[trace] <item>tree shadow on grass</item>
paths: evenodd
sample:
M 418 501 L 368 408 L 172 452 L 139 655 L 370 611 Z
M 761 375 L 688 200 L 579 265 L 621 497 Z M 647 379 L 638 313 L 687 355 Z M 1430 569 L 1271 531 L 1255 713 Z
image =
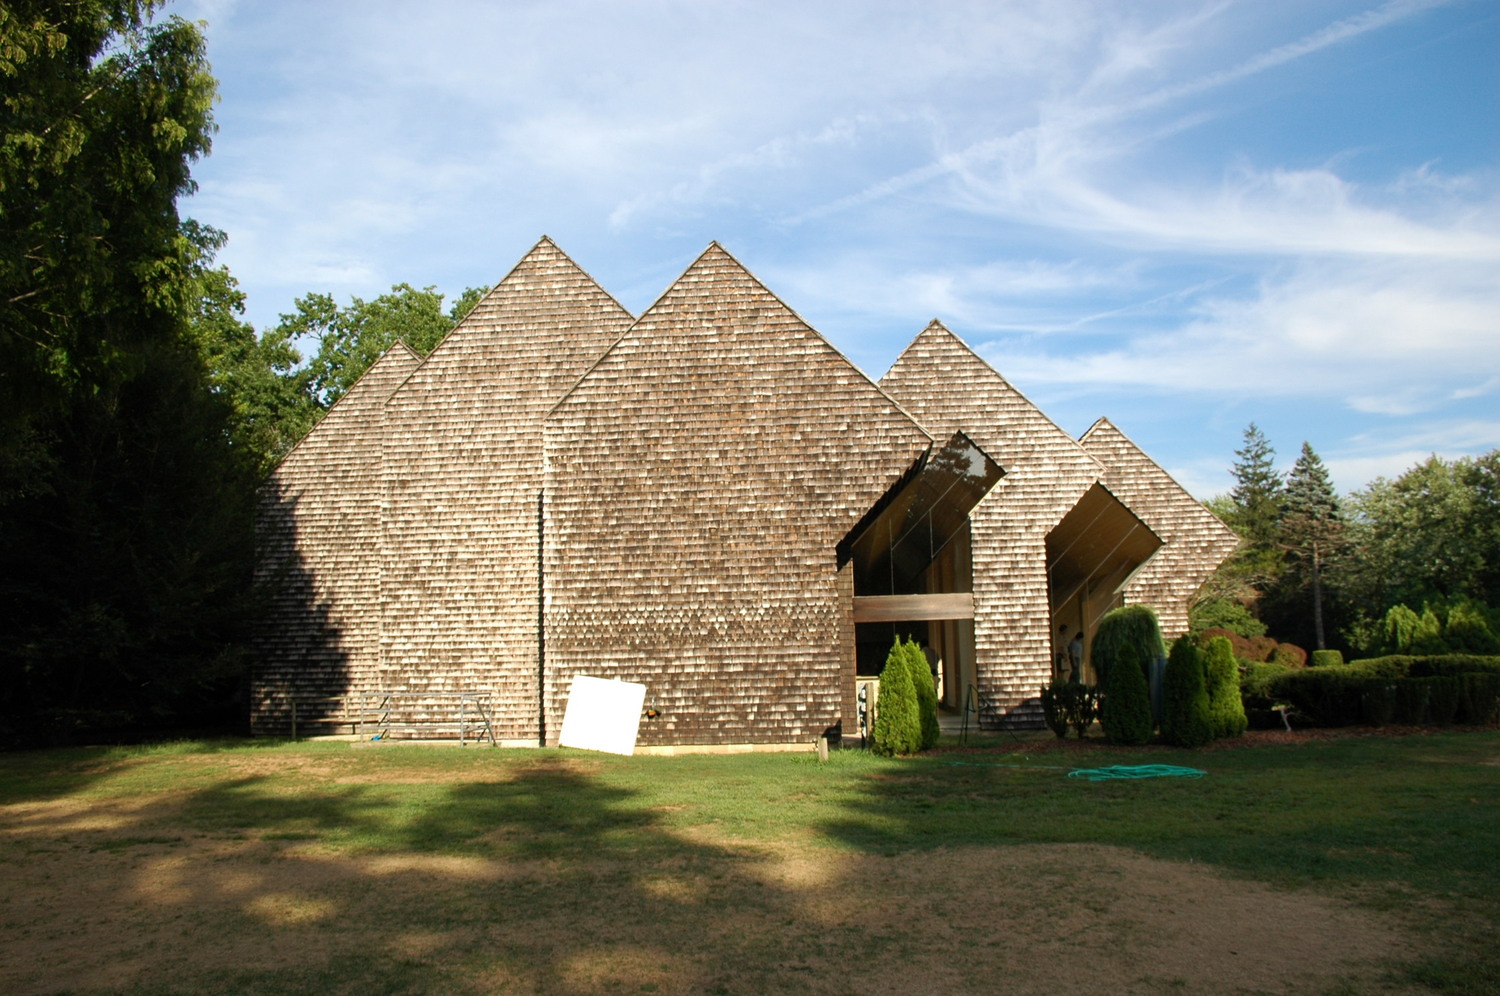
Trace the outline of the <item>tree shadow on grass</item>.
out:
M 264 775 L 231 778 L 132 813 L 127 825 L 72 835 L 66 851 L 32 853 L 10 896 L 11 921 L 0 932 L 0 988 L 9 993 L 312 993 L 425 992 L 440 993 L 757 992 L 782 990 L 779 974 L 791 971 L 781 933 L 763 927 L 797 920 L 795 895 L 762 874 L 760 857 L 688 839 L 669 829 L 635 791 L 603 784 L 557 757 L 503 770 L 504 776 L 477 782 L 322 784 L 314 788 Z

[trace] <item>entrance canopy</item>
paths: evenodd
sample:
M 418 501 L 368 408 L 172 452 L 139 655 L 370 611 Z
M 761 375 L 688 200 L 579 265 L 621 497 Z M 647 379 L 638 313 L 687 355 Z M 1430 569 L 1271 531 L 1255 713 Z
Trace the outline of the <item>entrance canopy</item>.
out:
M 930 450 L 856 527 L 839 547 L 839 563 L 854 560 L 854 584 L 856 596 L 914 595 L 934 591 L 926 572 L 946 546 L 966 531 L 969 513 L 1005 472 L 961 431 L 939 449 Z
M 1161 539 L 1103 486 L 1095 483 L 1047 536 L 1046 550 L 1052 605 L 1058 608 L 1087 588 L 1091 594 L 1106 590 L 1112 593 L 1123 587 L 1130 578 L 1162 545 Z

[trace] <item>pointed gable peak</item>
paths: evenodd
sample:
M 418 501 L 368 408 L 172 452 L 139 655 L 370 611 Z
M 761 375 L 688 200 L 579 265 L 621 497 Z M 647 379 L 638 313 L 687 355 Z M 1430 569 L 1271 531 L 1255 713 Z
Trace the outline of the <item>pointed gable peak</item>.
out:
M 1100 416 L 1080 437 L 1080 441 L 1085 441 L 1095 434 L 1113 433 L 1125 439 L 1124 434 L 1106 417 Z
M 1003 377 L 973 348 L 938 319 L 934 318 L 908 345 L 897 358 L 891 369 L 893 371 L 907 362 L 913 361 L 918 355 L 934 353 L 951 356 L 956 353 L 965 354 L 987 371 L 1003 381 Z
M 683 278 L 699 270 L 712 269 L 722 275 L 736 273 L 760 283 L 743 263 L 742 263 L 716 240 L 711 242 L 684 272 Z
M 665 304 L 675 307 L 685 300 L 695 301 L 697 306 L 713 307 L 727 305 L 731 300 L 753 298 L 773 303 L 798 321 L 807 324 L 801 317 L 717 241 L 713 241 L 662 294 L 643 317 L 651 314 Z

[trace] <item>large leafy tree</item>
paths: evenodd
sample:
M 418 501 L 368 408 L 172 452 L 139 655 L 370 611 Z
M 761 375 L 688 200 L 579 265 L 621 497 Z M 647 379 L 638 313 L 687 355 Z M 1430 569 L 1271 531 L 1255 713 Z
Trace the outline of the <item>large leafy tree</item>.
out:
M 485 293 L 483 289 L 467 288 L 445 314 L 443 309 L 444 295 L 431 286 L 419 289 L 404 283 L 393 286 L 389 292 L 369 300 L 353 297 L 347 306 L 340 306 L 330 294 L 313 293 L 296 300 L 294 313 L 284 314 L 269 338 L 278 343 L 312 342 L 316 347 L 301 374 L 300 389 L 311 404 L 321 411 L 335 403 L 374 362 L 399 339 L 419 353 L 428 354 Z
M 1294 567 L 1291 574 L 1299 587 L 1306 586 L 1310 593 L 1316 649 L 1326 649 L 1323 576 L 1329 562 L 1342 549 L 1345 537 L 1345 524 L 1340 505 L 1325 465 L 1309 443 L 1304 442 L 1299 457 L 1287 478 L 1279 527 L 1282 546 L 1290 553 Z
M 1500 450 L 1477 457 L 1449 461 L 1433 456 L 1392 481 L 1381 477 L 1349 497 L 1355 514 L 1350 530 L 1360 552 L 1351 574 L 1363 612 L 1375 618 L 1399 603 L 1418 608 L 1426 601 L 1469 598 L 1493 607 L 1500 606 Z
M 198 28 L 178 18 L 153 21 L 155 4 L 144 0 L 9 1 L 0 7 L 0 399 L 0 713 L 7 728 L 48 729 L 64 716 L 83 721 L 130 721 L 191 713 L 221 699 L 234 678 L 236 630 L 250 552 L 248 467 L 231 443 L 229 406 L 210 384 L 201 352 L 187 333 L 203 261 L 202 234 L 181 223 L 175 201 L 192 187 L 190 164 L 209 149 L 215 88 Z

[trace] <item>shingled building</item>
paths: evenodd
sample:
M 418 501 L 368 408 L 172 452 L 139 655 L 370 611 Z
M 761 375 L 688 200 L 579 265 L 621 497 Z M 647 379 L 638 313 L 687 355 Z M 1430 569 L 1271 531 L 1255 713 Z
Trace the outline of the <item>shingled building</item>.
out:
M 501 743 L 554 743 L 574 675 L 629 679 L 648 686 L 640 743 L 659 747 L 805 744 L 832 729 L 854 730 L 856 674 L 877 671 L 894 634 L 916 636 L 941 664 L 945 706 L 976 709 L 981 726 L 1036 722 L 1036 691 L 1051 675 L 1060 624 L 1088 632 L 1103 612 L 1124 600 L 1154 604 L 1170 633 L 1185 630 L 1188 599 L 1235 545 L 1234 535 L 1109 423 L 1100 421 L 1079 441 L 1069 437 L 940 323 L 924 329 L 877 385 L 715 243 L 640 317 L 635 319 L 549 240 L 543 239 L 424 360 L 399 345 L 374 365 L 276 469 L 262 494 L 260 572 L 273 592 L 253 684 L 252 724 L 261 732 L 285 728 L 296 700 L 304 716 L 345 716 L 376 702 L 390 731 L 456 731 L 449 719 L 472 704 Z

